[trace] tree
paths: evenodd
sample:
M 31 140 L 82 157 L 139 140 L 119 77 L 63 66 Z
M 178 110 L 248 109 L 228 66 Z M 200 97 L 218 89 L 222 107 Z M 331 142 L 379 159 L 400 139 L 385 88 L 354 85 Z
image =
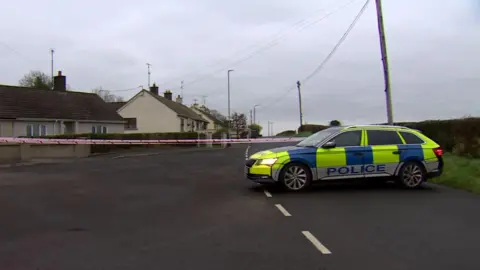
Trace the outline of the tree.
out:
M 237 137 L 239 137 L 240 133 L 246 129 L 247 127 L 247 119 L 245 114 L 240 114 L 236 112 L 234 112 L 231 117 L 232 117 L 231 123 L 231 127 L 235 132 L 236 130 Z
M 23 78 L 19 80 L 19 85 L 23 87 L 35 88 L 42 89 L 53 89 L 53 82 L 51 77 L 40 71 L 31 71 L 27 74 L 23 76 Z
M 101 97 L 105 102 L 122 102 L 124 101 L 123 97 L 115 95 L 109 91 L 107 90 L 103 90 L 102 87 L 99 87 L 92 90 L 92 93 L 94 93 Z
M 222 121 L 226 121 L 227 119 L 227 117 L 226 117 L 222 114 L 216 110 L 209 110 L 207 111 L 218 119 Z
M 262 130 L 264 128 L 258 124 L 252 124 L 247 127 L 252 130 L 257 130 L 259 134 Z
M 334 120 L 330 121 L 330 126 L 333 127 L 337 126 L 341 126 L 341 122 L 338 120 Z

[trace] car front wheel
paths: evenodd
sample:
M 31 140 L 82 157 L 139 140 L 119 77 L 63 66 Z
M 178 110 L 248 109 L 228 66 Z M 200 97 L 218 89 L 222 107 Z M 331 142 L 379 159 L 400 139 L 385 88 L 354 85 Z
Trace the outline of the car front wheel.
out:
M 426 179 L 426 175 L 425 170 L 422 165 L 421 165 L 417 162 L 406 162 L 401 168 L 398 177 L 398 181 L 403 187 L 411 189 L 419 187 L 425 180 Z
M 302 164 L 296 163 L 286 164 L 280 176 L 280 180 L 282 184 L 287 190 L 292 191 L 301 191 L 306 189 L 311 186 L 312 179 L 312 175 L 309 167 Z

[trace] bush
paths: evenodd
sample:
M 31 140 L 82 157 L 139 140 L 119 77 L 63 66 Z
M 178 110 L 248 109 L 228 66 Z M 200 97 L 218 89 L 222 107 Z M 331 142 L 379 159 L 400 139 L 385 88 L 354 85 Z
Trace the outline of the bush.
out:
M 418 122 L 399 122 L 394 124 L 397 125 L 404 126 L 418 130 L 441 145 L 442 148 L 447 152 L 451 152 L 457 155 L 476 158 L 480 158 L 480 117 L 465 117 L 460 119 L 440 120 L 430 120 Z M 314 133 L 329 127 L 328 126 L 318 125 L 302 125 L 299 129 L 299 133 L 306 132 Z
M 329 127 L 324 125 L 320 125 L 306 124 L 308 125 L 303 125 L 298 128 L 298 132 L 300 133 L 305 132 L 315 133 L 317 132 L 325 129 Z
M 286 130 L 284 131 L 283 131 L 277 134 L 276 136 L 292 136 L 296 134 L 295 130 Z
M 480 117 L 466 117 L 466 118 L 446 120 L 431 120 L 419 122 L 410 122 L 396 123 L 396 125 L 400 125 L 419 130 L 427 136 L 439 143 L 445 151 L 454 153 L 461 156 L 473 157 L 477 158 L 480 157 Z

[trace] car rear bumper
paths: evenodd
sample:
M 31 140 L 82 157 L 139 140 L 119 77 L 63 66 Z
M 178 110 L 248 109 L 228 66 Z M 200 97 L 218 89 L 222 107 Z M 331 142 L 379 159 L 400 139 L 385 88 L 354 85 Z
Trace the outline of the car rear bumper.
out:
M 427 173 L 427 178 L 432 178 L 441 176 L 443 172 L 444 166 L 444 162 L 442 157 L 440 157 L 438 161 L 438 167 L 435 169 Z

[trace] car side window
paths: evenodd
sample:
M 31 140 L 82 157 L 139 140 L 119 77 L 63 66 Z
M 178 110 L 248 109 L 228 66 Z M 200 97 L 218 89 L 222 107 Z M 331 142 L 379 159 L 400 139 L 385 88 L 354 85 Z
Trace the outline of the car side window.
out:
M 424 142 L 423 140 L 416 135 L 412 133 L 408 132 L 400 132 L 401 135 L 405 141 L 406 144 L 423 144 Z
M 335 141 L 336 147 L 337 147 L 360 146 L 361 144 L 362 131 L 358 130 L 356 131 L 350 131 L 344 132 L 338 135 L 334 138 L 329 141 Z
M 396 131 L 378 130 L 367 130 L 368 142 L 369 145 L 394 145 L 403 144 L 402 140 L 401 139 Z

